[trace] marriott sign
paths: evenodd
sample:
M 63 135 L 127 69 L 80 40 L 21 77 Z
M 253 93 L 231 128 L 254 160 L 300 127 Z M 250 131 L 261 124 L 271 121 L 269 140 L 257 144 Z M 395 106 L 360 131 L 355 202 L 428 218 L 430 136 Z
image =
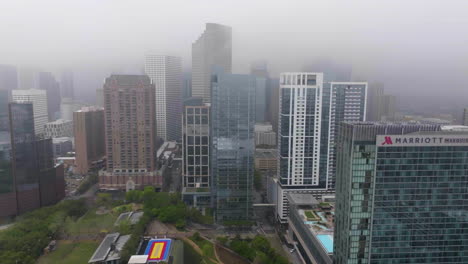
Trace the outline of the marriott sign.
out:
M 468 146 L 468 132 L 467 134 L 447 135 L 442 136 L 437 134 L 433 135 L 427 134 L 429 135 L 378 135 L 377 138 L 376 143 L 378 147 L 406 146 Z

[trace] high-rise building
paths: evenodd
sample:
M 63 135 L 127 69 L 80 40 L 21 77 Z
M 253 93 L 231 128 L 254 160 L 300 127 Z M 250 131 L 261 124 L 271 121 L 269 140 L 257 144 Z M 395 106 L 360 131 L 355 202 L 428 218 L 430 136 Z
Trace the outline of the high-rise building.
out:
M 104 106 L 104 92 L 102 88 L 98 88 L 97 90 L 96 88 L 96 105 L 102 107 Z
M 272 124 L 273 129 L 277 134 L 278 132 L 279 110 L 279 93 L 280 95 L 279 79 L 271 78 L 267 80 L 267 88 L 268 86 L 267 93 L 267 115 L 266 117 L 268 122 Z
M 74 83 L 73 72 L 67 70 L 67 71 L 62 72 L 60 84 L 61 92 L 61 97 L 64 98 L 69 98 L 74 99 Z
M 48 120 L 47 94 L 47 91 L 43 90 L 35 89 L 31 89 L 27 90 L 12 90 L 12 101 L 21 103 L 26 102 L 30 102 L 33 104 L 34 116 L 34 130 L 37 135 L 42 135 L 44 132 L 44 127 Z
M 4 131 L 9 132 L 9 123 L 8 110 L 8 106 L 10 94 L 10 92 L 6 90 L 0 90 L 0 131 Z
M 182 167 L 182 193 L 184 202 L 189 205 L 201 209 L 206 208 L 211 206 L 211 188 L 210 165 L 210 109 L 209 105 L 203 103 L 201 98 L 191 98 L 184 101 L 184 109 L 182 131 L 182 148 L 183 152 Z
M 162 186 L 162 177 L 156 174 L 155 157 L 156 157 L 155 142 L 155 111 L 154 100 L 155 88 L 148 76 L 140 75 L 112 75 L 106 79 L 104 84 L 105 118 L 105 136 L 107 160 L 107 170 L 100 171 L 99 178 L 99 184 L 101 189 L 129 189 L 141 188 L 147 185 Z
M 23 66 L 18 69 L 18 89 L 23 90 L 37 89 L 38 87 L 38 82 L 37 84 L 38 78 L 38 74 L 39 70 L 37 68 L 29 66 Z
M 327 188 L 333 190 L 335 189 L 336 150 L 336 138 L 341 122 L 354 122 L 365 121 L 367 92 L 367 82 L 330 82 L 330 92 L 328 132 L 328 166 L 327 164 L 328 171 Z
M 60 88 L 59 84 L 55 79 L 53 75 L 49 72 L 38 72 L 38 89 L 47 91 L 47 101 L 48 117 L 50 122 L 56 120 L 58 115 L 59 115 L 60 109 L 61 98 L 60 93 Z
M 75 99 L 69 98 L 62 98 L 60 106 L 60 118 L 66 120 L 73 120 L 73 114 L 74 112 L 79 110 L 83 107 L 89 106 L 89 105 L 73 100 Z
M 183 84 L 182 93 L 182 97 L 184 100 L 188 99 L 192 97 L 192 76 L 191 72 L 184 72 L 183 75 Z
M 64 197 L 64 179 L 63 166 L 54 166 L 53 160 L 52 139 L 37 139 L 35 133 L 34 117 L 33 108 L 34 104 L 30 102 L 20 103 L 9 103 L 10 130 L 11 138 L 11 155 L 12 167 L 11 174 L 13 178 L 13 183 L 15 194 L 15 213 L 19 214 L 44 206 L 50 205 L 59 201 Z
M 59 119 L 58 120 L 51 122 L 46 123 L 44 127 L 44 134 L 45 138 L 49 138 L 68 137 L 73 137 L 73 121 L 69 120 Z
M 442 127 L 434 124 L 417 124 L 344 123 L 340 126 L 337 171 L 334 253 L 335 263 L 468 263 L 468 257 L 463 253 L 468 251 L 468 229 L 463 212 L 467 211 L 468 205 L 464 202 L 467 198 L 468 174 L 466 168 L 468 161 L 468 126 L 463 129 Z
M 255 111 L 255 88 L 257 81 L 254 76 L 224 73 L 220 71 L 215 73 L 212 78 L 211 123 L 210 137 L 211 141 L 211 170 L 215 199 L 216 220 L 220 223 L 233 220 L 250 220 L 253 214 L 252 196 L 255 146 L 254 139 Z
M 86 174 L 92 166 L 105 157 L 105 139 L 104 116 L 104 109 L 96 107 L 86 107 L 74 112 L 73 124 L 75 140 L 76 172 L 80 174 Z
M 10 91 L 18 88 L 17 72 L 16 67 L 9 65 L 0 65 L 0 90 Z
M 395 121 L 396 101 L 396 97 L 392 95 L 386 95 L 384 92 L 384 87 L 383 83 L 370 83 L 369 86 L 367 103 L 368 101 L 367 114 L 366 119 L 370 121 Z
M 464 110 L 463 121 L 463 125 L 468 126 L 468 108 L 465 108 Z
M 322 72 L 324 75 L 324 82 L 347 82 L 351 81 L 352 69 L 351 65 L 347 64 L 340 64 L 335 62 L 329 58 L 321 58 L 311 63 L 307 64 L 302 67 L 302 70 L 306 72 Z
M 276 147 L 277 135 L 273 130 L 271 124 L 267 123 L 256 123 L 254 131 L 255 131 L 255 143 L 256 147 L 260 148 L 265 147 L 263 148 L 267 148 Z
M 221 67 L 226 73 L 230 73 L 232 70 L 232 31 L 231 27 L 213 23 L 207 23 L 206 28 L 202 35 L 192 44 L 192 97 L 203 97 L 203 102 L 208 103 L 211 101 L 211 75 L 214 67 Z
M 180 57 L 163 55 L 151 53 L 147 53 L 145 56 L 145 72 L 150 78 L 155 88 L 155 96 L 156 126 L 157 136 L 165 140 L 173 141 L 180 140 L 182 107 L 182 62 Z
M 286 197 L 288 192 L 297 192 L 315 190 L 326 190 L 326 174 L 320 173 L 320 159 L 322 107 L 323 73 L 308 73 L 298 72 L 296 73 L 282 73 L 280 76 L 280 108 L 278 145 L 279 151 L 279 158 L 278 181 L 279 185 L 277 198 L 277 214 L 280 221 L 286 223 L 289 209 L 288 202 Z

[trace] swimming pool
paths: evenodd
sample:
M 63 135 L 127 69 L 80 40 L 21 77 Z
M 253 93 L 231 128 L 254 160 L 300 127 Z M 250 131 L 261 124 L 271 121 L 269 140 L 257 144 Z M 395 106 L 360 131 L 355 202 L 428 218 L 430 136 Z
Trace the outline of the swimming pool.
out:
M 333 253 L 333 237 L 330 235 L 325 235 L 321 234 L 323 235 L 318 235 L 316 236 L 317 238 L 321 243 L 324 247 L 326 249 L 327 253 Z

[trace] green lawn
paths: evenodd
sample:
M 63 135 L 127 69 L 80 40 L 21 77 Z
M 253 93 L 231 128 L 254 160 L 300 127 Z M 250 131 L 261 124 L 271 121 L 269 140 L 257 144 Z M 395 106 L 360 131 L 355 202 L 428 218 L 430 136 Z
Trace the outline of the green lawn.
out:
M 108 213 L 101 215 L 97 215 L 95 209 L 91 209 L 82 217 L 75 221 L 68 220 L 65 224 L 65 233 L 73 236 L 77 235 L 90 234 L 95 234 L 101 232 L 109 232 L 113 231 L 114 227 L 114 223 L 117 217 L 117 214 Z
M 51 253 L 47 255 L 40 257 L 37 263 L 40 264 L 53 264 L 57 263 L 78 264 L 88 263 L 90 258 L 96 249 L 99 245 L 99 242 L 88 241 L 82 242 L 76 242 L 74 243 L 70 241 L 59 241 L 57 249 Z

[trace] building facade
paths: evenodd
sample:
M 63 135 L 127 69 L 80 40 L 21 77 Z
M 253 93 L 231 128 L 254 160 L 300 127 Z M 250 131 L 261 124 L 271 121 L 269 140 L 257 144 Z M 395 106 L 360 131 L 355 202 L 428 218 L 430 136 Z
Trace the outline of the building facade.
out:
M 61 99 L 59 83 L 56 81 L 54 76 L 49 72 L 38 72 L 38 89 L 47 91 L 47 101 L 48 117 L 50 122 L 56 120 L 58 115 L 59 116 Z
M 267 123 L 257 123 L 255 126 L 255 145 L 258 147 L 267 147 L 265 148 L 272 147 L 276 147 L 277 135 L 273 130 L 271 124 Z
M 74 97 L 74 79 L 73 72 L 68 70 L 62 72 L 60 84 L 61 90 L 61 97 L 64 98 L 68 98 L 73 99 Z
M 100 171 L 99 178 L 99 184 L 101 189 L 130 189 L 141 188 L 147 185 L 162 186 L 162 177 L 156 174 L 155 157 L 156 157 L 155 140 L 155 111 L 154 100 L 155 88 L 148 76 L 140 75 L 112 75 L 106 79 L 104 86 L 104 90 L 105 110 L 104 111 L 107 170 Z
M 333 190 L 335 189 L 336 163 L 336 138 L 339 131 L 339 125 L 343 122 L 354 122 L 365 121 L 366 111 L 367 87 L 368 86 L 366 82 L 330 82 L 330 101 L 328 129 L 328 162 L 327 167 L 328 171 L 327 188 Z
M 207 23 L 205 31 L 202 34 L 192 45 L 192 96 L 194 97 L 203 98 L 203 102 L 210 103 L 211 99 L 211 75 L 214 67 L 221 67 L 226 73 L 230 73 L 232 70 L 232 31 L 231 27 L 213 23 Z
M 57 138 L 52 138 L 53 150 L 53 152 L 54 158 L 62 156 L 64 156 L 68 153 L 73 151 L 73 139 L 70 137 L 59 137 Z
M 155 87 L 155 109 L 157 134 L 161 139 L 172 141 L 180 140 L 182 107 L 182 61 L 180 57 L 155 54 L 153 53 L 149 53 L 145 55 L 145 73 L 150 77 L 152 82 Z
M 59 119 L 58 120 L 51 122 L 45 124 L 44 129 L 44 136 L 47 138 L 68 137 L 73 137 L 73 121 L 69 120 Z
M 463 125 L 468 126 L 468 108 L 466 108 L 464 109 L 463 118 Z
M 86 174 L 90 169 L 94 167 L 93 165 L 104 159 L 106 152 L 105 144 L 104 109 L 99 107 L 85 107 L 75 112 L 74 111 L 73 124 L 75 143 L 76 172 L 80 174 Z
M 467 263 L 467 257 L 465 253 L 468 249 L 468 232 L 466 217 L 462 216 L 466 206 L 462 201 L 467 199 L 466 189 L 468 174 L 465 167 L 468 161 L 468 130 L 447 130 L 439 125 L 429 124 L 409 124 L 343 123 L 339 139 L 341 148 L 338 155 L 335 242 L 335 263 Z
M 218 71 L 212 78 L 211 127 L 210 135 L 211 141 L 211 163 L 212 187 L 214 188 L 216 221 L 220 223 L 228 223 L 229 221 L 250 220 L 253 214 L 252 197 L 254 165 L 254 156 L 255 94 L 256 78 L 248 75 L 235 75 Z
M 13 90 L 18 89 L 17 68 L 11 65 L 6 65 L 2 64 L 1 66 L 0 64 L 0 90 L 9 91 Z
M 210 109 L 209 105 L 203 103 L 201 98 L 192 98 L 185 101 L 182 130 L 182 153 L 183 157 L 182 162 L 182 176 L 183 200 L 189 205 L 201 209 L 211 206 L 211 188 L 210 165 Z
M 43 90 L 35 89 L 30 89 L 28 90 L 12 90 L 12 101 L 20 103 L 26 102 L 30 102 L 33 104 L 34 118 L 34 128 L 36 135 L 44 135 L 44 129 L 45 125 L 48 121 L 48 116 L 47 95 L 47 91 Z

